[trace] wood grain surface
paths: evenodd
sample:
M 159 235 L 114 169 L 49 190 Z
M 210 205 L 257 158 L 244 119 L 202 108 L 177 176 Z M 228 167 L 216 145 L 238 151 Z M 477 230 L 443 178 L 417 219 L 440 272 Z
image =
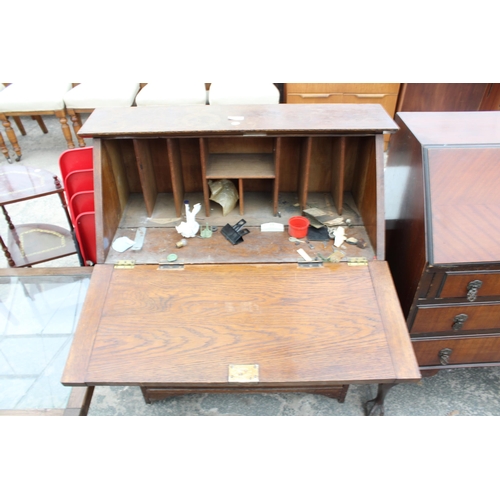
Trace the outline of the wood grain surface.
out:
M 386 319 L 382 318 L 369 268 L 334 264 L 318 269 L 300 269 L 294 264 L 275 265 L 209 265 L 189 266 L 182 270 L 159 270 L 157 266 L 138 266 L 130 270 L 113 269 L 108 265 L 94 267 L 93 289 L 89 291 L 63 380 L 67 385 L 144 385 L 153 387 L 228 384 L 228 364 L 260 364 L 260 384 L 310 384 L 388 382 L 398 380 L 402 372 L 394 366 L 394 358 L 412 358 L 411 345 L 403 354 L 388 341 L 385 327 Z M 410 368 L 400 380 L 419 379 L 419 374 Z M 395 335 L 407 336 L 406 328 Z
M 167 263 L 167 255 L 174 253 L 178 256 L 177 264 L 267 263 L 292 263 L 302 259 L 296 251 L 301 248 L 306 251 L 311 258 L 321 260 L 321 256 L 328 258 L 337 248 L 332 245 L 333 239 L 326 242 L 311 241 L 312 248 L 304 241 L 298 244 L 290 241 L 287 229 L 283 232 L 261 232 L 260 226 L 244 225 L 251 232 L 243 237 L 243 242 L 233 245 L 221 234 L 221 227 L 208 239 L 199 237 L 193 238 L 188 238 L 186 246 L 177 249 L 176 244 L 182 237 L 174 228 L 147 228 L 144 244 L 140 251 L 128 250 L 124 252 L 119 252 L 111 249 L 106 260 L 106 264 L 113 264 L 120 260 L 134 260 L 136 264 Z M 364 250 L 354 245 L 344 244 L 340 250 L 344 255 L 341 260 L 363 257 L 371 261 L 374 256 L 373 248 L 368 245 Z M 369 241 L 367 233 L 362 225 L 346 229 L 346 236 Z M 124 236 L 134 240 L 137 232 L 137 228 L 129 229 L 124 228 L 117 231 L 116 238 Z M 201 229 L 205 228 L 205 224 L 201 224 Z
M 428 160 L 429 190 L 430 195 L 428 220 L 431 224 L 429 258 L 431 264 L 471 263 L 480 262 L 497 262 L 500 256 L 500 176 L 500 147 L 466 147 L 458 148 L 448 147 L 427 149 Z
M 436 365 L 441 368 L 457 364 L 467 364 L 472 367 L 474 363 L 496 363 L 500 362 L 500 336 L 478 337 L 469 336 L 464 338 L 447 338 L 435 340 L 423 340 L 413 339 L 413 345 L 418 362 L 420 366 L 431 366 Z M 443 349 L 451 349 L 452 351 L 449 357 L 449 364 L 444 366 L 440 363 L 439 353 Z
M 440 298 L 452 298 L 450 297 L 466 298 L 469 290 L 467 285 L 476 280 L 481 280 L 481 285 L 477 292 L 477 298 L 496 296 L 500 296 L 500 271 L 480 272 L 475 271 L 466 273 L 452 272 L 446 273 L 446 277 L 439 295 Z
M 436 111 L 431 113 L 427 112 L 401 112 L 397 114 L 405 123 L 422 145 L 465 144 L 489 144 L 500 143 L 500 112 L 476 112 L 472 111 L 466 112 L 459 111 L 451 112 L 444 112 Z
M 411 333 L 442 332 L 448 331 L 452 333 L 456 315 L 465 314 L 469 317 L 464 322 L 460 332 L 465 332 L 484 329 L 495 329 L 500 332 L 500 303 L 496 302 L 485 304 L 466 303 L 457 305 L 449 305 L 434 307 L 419 307 L 415 320 L 411 328 Z
M 165 106 L 110 108 L 98 108 L 89 117 L 78 133 L 83 137 L 153 137 L 164 134 L 172 136 L 195 137 L 225 134 L 230 135 L 253 134 L 261 133 L 285 135 L 335 133 L 336 130 L 346 134 L 353 133 L 376 133 L 396 131 L 397 126 L 380 104 L 375 104 L 306 104 L 299 106 L 276 105 L 255 105 Z M 228 116 L 244 116 L 236 124 Z

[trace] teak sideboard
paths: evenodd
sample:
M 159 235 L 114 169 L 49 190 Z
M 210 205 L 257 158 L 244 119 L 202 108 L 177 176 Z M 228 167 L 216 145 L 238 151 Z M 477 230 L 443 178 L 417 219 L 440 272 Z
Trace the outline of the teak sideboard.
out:
M 96 109 L 79 132 L 83 137 L 93 138 L 97 243 L 97 260 L 87 298 L 62 381 L 66 385 L 140 385 L 146 401 L 195 392 L 313 392 L 343 400 L 349 383 L 391 383 L 419 381 L 420 375 L 385 257 L 384 234 L 383 135 L 398 129 L 380 105 L 330 105 L 313 104 L 300 106 L 274 105 L 234 106 L 196 106 Z M 287 225 L 289 217 L 312 207 L 321 209 L 332 218 L 344 217 L 347 235 L 367 242 L 365 246 L 344 245 L 335 262 L 324 258 L 335 252 L 331 241 L 290 241 L 287 232 L 261 232 L 261 224 L 272 222 Z M 185 247 L 176 246 L 181 238 L 175 228 L 184 218 L 184 200 L 202 205 L 197 221 L 214 232 L 210 238 L 188 238 Z M 232 180 L 239 193 L 239 205 L 224 217 L 220 206 L 210 200 L 208 181 L 221 178 Z M 221 229 L 244 218 L 249 233 L 236 245 L 223 236 Z M 140 227 L 144 237 L 140 250 L 115 251 L 111 245 L 119 235 L 135 239 Z M 296 251 L 301 248 L 310 254 L 311 261 L 303 260 Z
M 432 375 L 445 368 L 500 365 L 500 112 L 419 112 L 398 113 L 396 120 L 400 129 L 392 138 L 387 167 L 407 170 L 407 181 L 399 216 L 392 224 L 388 239 L 388 258 L 418 361 L 423 375 Z

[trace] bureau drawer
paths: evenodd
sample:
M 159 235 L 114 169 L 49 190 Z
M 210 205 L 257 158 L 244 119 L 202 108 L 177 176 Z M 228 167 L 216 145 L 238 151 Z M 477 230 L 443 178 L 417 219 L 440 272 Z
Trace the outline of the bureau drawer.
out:
M 488 329 L 500 329 L 500 303 L 492 303 L 490 304 L 464 304 L 453 306 L 418 306 L 417 313 L 412 326 L 409 332 L 413 334 L 419 333 L 446 332 L 454 333 Z
M 442 298 L 463 298 L 472 302 L 482 297 L 500 296 L 500 271 L 495 272 L 483 273 L 446 273 L 442 287 L 438 293 L 437 297 Z
M 491 337 L 482 337 L 452 338 L 436 340 L 413 340 L 413 347 L 419 366 L 443 366 L 457 364 L 500 362 L 500 336 L 493 336 Z

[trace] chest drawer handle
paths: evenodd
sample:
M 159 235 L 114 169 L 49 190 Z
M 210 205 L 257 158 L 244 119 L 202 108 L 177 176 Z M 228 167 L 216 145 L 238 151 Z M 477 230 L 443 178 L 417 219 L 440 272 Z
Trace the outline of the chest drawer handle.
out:
M 373 98 L 382 98 L 386 96 L 388 94 L 354 94 L 356 97 L 361 98 L 368 98 L 366 99 Z
M 478 291 L 481 287 L 483 283 L 481 280 L 474 280 L 470 282 L 469 282 L 467 286 L 467 300 L 473 302 L 471 301 L 475 301 L 477 297 Z
M 324 94 L 299 94 L 300 97 L 305 98 L 327 98 L 335 94 L 327 93 L 326 93 Z
M 454 321 L 452 327 L 452 329 L 456 331 L 461 330 L 465 322 L 468 318 L 468 314 L 459 314 L 455 316 Z
M 446 365 L 449 363 L 449 359 L 451 355 L 452 351 L 453 350 L 449 348 L 445 348 L 441 350 L 438 355 L 440 360 L 441 365 Z

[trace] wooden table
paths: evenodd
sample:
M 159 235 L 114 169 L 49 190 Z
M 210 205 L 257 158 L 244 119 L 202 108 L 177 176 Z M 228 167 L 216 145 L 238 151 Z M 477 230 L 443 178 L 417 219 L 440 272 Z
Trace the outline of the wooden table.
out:
M 98 262 L 63 378 L 65 385 L 140 385 L 147 402 L 179 394 L 199 392 L 313 392 L 343 400 L 349 383 L 380 383 L 383 389 L 395 383 L 418 381 L 420 375 L 385 258 L 384 239 L 383 134 L 398 129 L 380 105 L 310 105 L 200 106 L 98 109 L 89 118 L 79 133 L 93 139 Z M 230 175 L 246 181 L 244 215 L 251 232 L 235 247 L 221 236 L 220 229 L 211 239 L 190 239 L 186 248 L 175 248 L 180 237 L 175 228 L 182 218 L 182 200 L 200 201 L 205 222 L 220 227 L 242 218 L 237 209 L 225 217 L 207 198 L 211 167 L 223 154 L 239 168 Z M 287 223 L 289 216 L 302 213 L 302 208 L 324 205 L 330 216 L 350 218 L 346 231 L 363 236 L 368 245 L 364 250 L 345 247 L 341 263 L 321 263 L 319 254 L 330 255 L 331 242 L 304 247 L 316 258 L 311 264 L 303 261 L 285 233 L 261 233 L 260 224 L 271 221 Z M 110 246 L 118 236 L 133 237 L 140 226 L 146 230 L 142 250 L 129 250 L 120 255 Z M 266 164 L 273 160 L 273 178 L 263 178 L 257 166 L 263 157 Z M 168 253 L 179 253 L 179 260 L 168 265 Z M 135 262 L 125 270 L 119 260 Z

